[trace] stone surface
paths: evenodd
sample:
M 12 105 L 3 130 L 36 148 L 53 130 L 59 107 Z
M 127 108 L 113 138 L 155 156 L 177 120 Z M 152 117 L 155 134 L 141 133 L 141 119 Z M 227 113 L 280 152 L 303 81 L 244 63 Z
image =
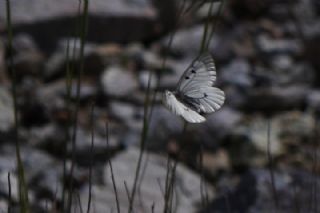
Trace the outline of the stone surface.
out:
M 0 193 L 6 195 L 4 196 L 9 196 L 9 191 L 8 173 L 10 172 L 11 194 L 12 201 L 16 201 L 15 202 L 19 201 L 18 186 L 18 177 L 12 171 L 1 171 L 0 174 Z M 1 210 L 1 206 L 0 208 Z
M 296 160 L 304 165 L 304 161 L 301 161 L 293 156 L 300 152 L 302 157 L 303 153 L 308 151 L 295 151 L 296 148 L 301 146 L 303 143 L 307 143 L 314 140 L 313 131 L 315 131 L 315 119 L 308 113 L 303 113 L 295 111 L 292 111 L 273 116 L 269 118 L 258 116 L 248 117 L 241 122 L 231 134 L 232 136 L 227 147 L 230 152 L 231 158 L 239 159 L 235 163 L 239 163 L 241 158 L 244 159 L 242 163 L 248 166 L 263 166 L 268 164 L 269 160 L 267 156 L 269 152 L 273 158 L 288 158 L 287 163 L 291 162 L 292 163 Z M 270 128 L 270 135 L 268 132 L 268 124 Z
M 231 0 L 225 6 L 221 17 L 205 18 L 211 0 L 204 0 L 205 4 L 200 10 L 184 14 L 177 26 L 175 19 L 182 2 L 190 3 L 194 0 L 125 0 L 113 1 L 89 0 L 88 30 L 84 51 L 84 65 L 78 109 L 75 156 L 75 170 L 72 178 L 76 193 L 80 194 L 84 212 L 88 201 L 89 173 L 92 153 L 94 158 L 92 179 L 93 187 L 92 212 L 115 212 L 115 199 L 107 160 L 112 159 L 121 202 L 121 210 L 125 212 L 128 202 L 123 181 L 127 181 L 130 191 L 135 171 L 143 121 L 144 102 L 149 73 L 153 73 L 151 88 L 157 90 L 146 142 L 146 172 L 135 205 L 136 212 L 152 212 L 151 207 L 154 201 L 155 212 L 162 212 L 163 198 L 158 181 L 162 187 L 166 172 L 166 156 L 179 159 L 178 173 L 175 188 L 179 198 L 179 209 L 175 212 L 190 213 L 207 209 L 201 200 L 199 181 L 202 173 L 205 177 L 210 193 L 211 185 L 215 186 L 214 197 L 210 196 L 208 212 L 275 212 L 269 172 L 267 121 L 270 120 L 271 129 L 270 136 L 271 153 L 273 160 L 275 183 L 279 197 L 279 212 L 315 212 L 316 184 L 320 168 L 316 161 L 320 154 L 317 142 L 319 128 L 317 122 L 320 114 L 319 69 L 320 9 L 316 0 L 291 1 L 285 0 L 268 0 L 259 2 L 248 0 Z M 32 208 L 31 212 L 48 212 L 46 206 L 53 212 L 60 212 L 62 182 L 69 184 L 62 178 L 64 148 L 67 144 L 67 168 L 70 169 L 72 152 L 71 141 L 76 103 L 76 75 L 79 70 L 80 41 L 75 31 L 79 0 L 60 0 L 56 1 L 40 0 L 21 1 L 12 0 L 14 67 L 18 74 L 17 99 L 19 110 L 19 136 Z M 184 132 L 184 120 L 164 107 L 161 100 L 164 89 L 174 90 L 182 74 L 198 53 L 203 35 L 205 21 L 217 21 L 217 25 L 210 41 L 209 52 L 213 55 L 217 69 L 217 80 L 215 85 L 225 91 L 226 101 L 222 108 L 214 113 L 206 115 L 207 121 L 202 124 L 188 124 Z M 0 98 L 0 209 L 6 209 L 8 202 L 7 173 L 12 172 L 12 187 L 17 188 L 17 179 L 14 142 L 13 107 L 11 95 L 12 77 L 5 66 L 8 54 L 5 15 L 4 0 L 0 5 Z M 66 85 L 66 50 L 69 42 L 69 52 L 75 51 L 75 57 L 70 64 L 74 70 L 69 100 Z M 175 34 L 172 46 L 167 46 L 171 33 Z M 91 101 L 96 103 L 91 123 Z M 106 124 L 109 130 L 109 148 L 106 139 Z M 94 146 L 91 153 L 92 129 L 94 130 Z M 155 86 L 155 76 L 160 77 L 159 88 Z M 18 205 L 14 202 L 13 212 L 19 212 Z M 202 150 L 203 171 L 199 161 Z M 181 165 L 186 164 L 193 172 Z M 215 4 L 215 13 L 219 4 Z M 13 199 L 17 202 L 17 193 Z M 80 212 L 79 208 L 73 212 Z
M 141 87 L 146 90 L 148 88 L 149 82 L 149 77 L 150 79 L 150 89 L 154 89 L 156 87 L 157 83 L 157 79 L 155 75 L 153 74 L 155 73 L 151 73 L 148 71 L 143 71 L 139 73 L 139 79 L 140 87 Z
M 134 210 L 140 212 L 148 212 L 152 205 L 154 204 L 154 212 L 163 212 L 163 195 L 161 191 L 163 189 L 166 173 L 166 158 L 150 153 L 145 153 L 144 164 L 147 162 L 141 184 L 135 201 Z M 173 205 L 177 207 L 177 212 L 195 212 L 197 208 L 197 203 L 201 200 L 200 187 L 200 177 L 193 172 L 182 165 L 178 165 L 176 175 L 176 195 L 178 200 L 175 201 Z M 139 151 L 133 148 L 121 153 L 112 160 L 113 170 L 116 182 L 117 190 L 120 203 L 120 207 L 121 211 L 127 211 L 128 205 L 128 201 L 124 184 L 124 180 L 128 186 L 129 190 L 131 189 L 133 184 L 136 165 L 138 159 Z M 104 185 L 93 185 L 93 197 L 95 198 L 92 205 L 94 206 L 96 213 L 105 212 L 106 209 L 116 209 L 115 199 L 109 166 L 106 164 L 104 174 Z M 82 203 L 85 205 L 88 198 L 87 193 L 87 187 L 81 193 Z M 210 185 L 207 185 L 209 194 L 213 193 Z M 160 189 L 159 182 L 160 181 L 161 188 Z
M 92 41 L 107 42 L 126 42 L 146 39 L 159 34 L 162 30 L 157 23 L 157 13 L 155 8 L 149 0 L 142 3 L 122 0 L 118 1 L 91 0 L 89 4 L 89 23 L 93 22 L 96 24 L 89 24 L 87 39 Z M 60 38 L 73 35 L 76 29 L 75 26 L 76 17 L 78 13 L 79 1 L 75 0 L 59 0 L 59 2 L 33 0 L 26 2 L 16 0 L 11 2 L 13 26 L 16 32 L 26 32 L 36 39 L 39 43 L 40 48 L 49 51 L 53 49 L 56 43 Z M 5 21 L 5 2 L 0 2 L 0 18 Z M 5 30 L 4 22 L 0 28 L 1 32 Z M 166 27 L 164 22 L 163 27 Z
M 138 84 L 137 80 L 133 74 L 126 70 L 120 67 L 110 67 L 106 69 L 102 75 L 101 80 L 102 87 L 105 94 L 109 96 L 119 97 L 128 96 L 132 95 L 138 88 Z
M 43 66 L 45 62 L 45 57 L 42 52 L 38 49 L 37 45 L 33 38 L 27 34 L 22 33 L 15 36 L 12 41 L 13 49 L 13 68 L 15 71 L 18 82 L 27 77 L 35 78 L 39 78 L 42 76 L 42 72 Z
M 68 16 L 75 16 L 78 11 L 78 7 L 79 2 L 75 0 L 68 1 L 60 0 L 54 3 L 49 1 L 29 0 L 28 3 L 20 1 L 12 1 L 11 5 L 13 13 L 13 19 L 15 23 L 19 24 L 38 21 L 42 21 L 59 17 Z M 90 3 L 90 13 L 99 14 L 115 15 L 119 16 L 123 15 L 142 16 L 147 14 L 148 10 L 151 10 L 152 6 L 149 1 L 145 1 L 140 3 L 132 1 L 127 1 L 121 0 L 116 2 L 110 1 L 92 0 Z M 1 18 L 5 19 L 5 2 L 2 2 L 0 5 L 3 11 Z M 61 8 L 65 8 L 62 11 Z M 33 11 L 31 13 L 27 11 Z M 149 15 L 152 16 L 152 13 Z
M 248 97 L 245 108 L 248 110 L 260 110 L 266 113 L 270 113 L 271 112 L 303 107 L 306 101 L 307 94 L 309 93 L 309 88 L 304 86 L 291 86 L 289 87 L 273 87 L 269 89 L 263 88 L 252 91 L 251 92 Z
M 253 86 L 253 80 L 251 76 L 250 75 L 251 70 L 250 65 L 247 60 L 239 59 L 234 59 L 229 65 L 220 70 L 221 73 L 219 77 L 220 77 L 220 81 L 226 84 L 231 84 L 231 85 L 239 87 L 241 89 L 245 89 L 249 88 Z
M 165 149 L 166 145 L 165 143 L 166 143 L 176 136 L 182 133 L 183 125 L 183 121 L 181 117 L 176 116 L 171 112 L 163 106 L 156 106 L 153 110 L 153 114 L 149 124 L 149 131 L 150 137 L 149 141 L 151 141 L 147 143 L 147 145 L 150 149 L 156 150 L 160 150 Z
M 11 95 L 8 89 L 4 87 L 0 87 L 0 129 L 1 132 L 5 132 L 9 130 L 9 129 L 13 127 L 14 121 L 13 102 Z
M 319 177 L 314 177 L 311 173 L 301 172 L 295 170 L 283 171 L 274 171 L 274 184 L 276 191 L 274 194 L 272 189 L 270 171 L 263 169 L 255 169 L 244 174 L 235 188 L 227 190 L 223 195 L 212 202 L 207 209 L 200 211 L 201 213 L 218 212 L 224 212 L 228 211 L 235 212 L 251 212 L 251 213 L 280 211 L 281 212 L 293 212 L 297 210 L 304 212 L 309 210 L 314 211 L 316 208 L 313 195 L 310 191 L 305 189 L 311 189 L 313 181 L 318 181 Z M 277 200 L 277 204 L 275 203 L 275 199 Z
M 81 44 L 79 39 L 71 38 L 60 39 L 55 52 L 51 54 L 44 67 L 43 78 L 47 81 L 52 81 L 62 77 L 66 77 L 67 73 L 67 68 L 70 73 L 71 77 L 77 76 L 77 73 L 80 69 L 80 48 Z M 97 47 L 97 45 L 92 43 L 86 42 L 84 48 L 84 56 L 82 75 L 85 76 L 95 76 L 101 73 L 105 66 L 105 62 L 101 52 L 101 49 Z
M 129 129 L 138 132 L 142 129 L 143 123 L 143 108 L 139 106 L 132 106 L 132 104 L 117 102 L 111 102 L 110 105 L 111 114 L 122 121 Z
M 217 139 L 215 140 L 220 141 L 224 139 L 224 138 L 232 133 L 243 117 L 243 115 L 239 112 L 231 108 L 227 107 L 224 107 L 219 110 L 213 114 L 206 117 L 207 119 L 206 123 L 203 124 L 204 128 L 207 133 L 207 137 L 208 136 L 210 135 L 212 139 Z

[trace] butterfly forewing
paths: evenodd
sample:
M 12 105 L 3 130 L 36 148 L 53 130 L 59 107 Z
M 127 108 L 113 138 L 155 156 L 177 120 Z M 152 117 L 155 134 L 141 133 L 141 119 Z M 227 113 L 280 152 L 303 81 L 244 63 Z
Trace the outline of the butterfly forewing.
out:
M 214 83 L 216 79 L 216 75 L 215 66 L 214 62 L 210 54 L 207 53 L 200 56 L 196 59 L 193 62 L 184 73 L 179 81 L 178 85 L 176 90 L 181 93 L 184 93 L 189 90 L 200 86 L 212 86 Z

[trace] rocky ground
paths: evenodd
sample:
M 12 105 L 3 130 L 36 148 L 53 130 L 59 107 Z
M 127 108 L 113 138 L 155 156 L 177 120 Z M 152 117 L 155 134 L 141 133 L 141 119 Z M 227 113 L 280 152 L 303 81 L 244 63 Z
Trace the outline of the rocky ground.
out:
M 226 103 L 219 111 L 207 117 L 206 123 L 188 126 L 183 136 L 183 121 L 164 108 L 160 101 L 160 91 L 174 88 L 181 74 L 198 52 L 210 1 L 197 10 L 186 14 L 176 29 L 174 28 L 178 5 L 169 0 L 122 0 L 114 1 L 90 0 L 88 36 L 84 51 L 84 70 L 81 85 L 76 150 L 72 151 L 70 120 L 75 107 L 77 89 L 75 80 L 71 82 L 70 93 L 66 88 L 66 70 L 70 70 L 73 77 L 79 70 L 80 41 L 74 37 L 78 10 L 78 1 L 72 0 L 46 1 L 32 0 L 27 1 L 12 0 L 13 30 L 13 68 L 17 73 L 17 99 L 20 123 L 19 135 L 30 200 L 34 212 L 43 212 L 61 202 L 61 194 L 63 182 L 63 158 L 66 146 L 67 168 L 71 166 L 71 155 L 75 154 L 76 164 L 73 180 L 81 202 L 75 201 L 73 207 L 75 212 L 80 212 L 80 205 L 85 209 L 88 201 L 90 158 L 94 158 L 92 185 L 93 195 L 92 208 L 94 212 L 116 211 L 115 199 L 108 160 L 112 161 L 122 211 L 126 211 L 128 203 L 124 180 L 131 188 L 139 152 L 139 144 L 143 123 L 144 100 L 150 72 L 154 74 L 151 83 L 151 89 L 156 87 L 157 76 L 159 80 L 158 91 L 150 122 L 146 153 L 144 159 L 145 171 L 135 206 L 136 212 L 150 212 L 154 204 L 154 212 L 163 212 L 163 188 L 167 167 L 167 156 L 179 156 L 176 187 L 176 212 L 186 213 L 201 212 L 319 212 L 318 199 L 318 127 L 320 100 L 320 51 L 320 5 L 317 0 L 274 1 L 229 0 L 208 48 L 215 59 L 217 68 L 217 85 L 226 92 Z M 13 101 L 11 94 L 12 77 L 5 65 L 8 55 L 6 31 L 5 1 L 0 1 L 0 211 L 6 212 L 9 198 L 8 185 L 8 172 L 10 172 L 13 204 L 17 206 L 18 197 L 15 159 Z M 205 178 L 209 201 L 208 205 L 202 205 L 201 176 Z M 176 31 L 172 44 L 168 47 L 170 34 Z M 69 64 L 66 56 L 68 45 L 71 53 Z M 109 130 L 108 146 L 106 140 L 106 122 Z M 92 132 L 94 132 L 94 146 L 91 152 Z M 167 57 L 166 66 L 163 70 L 163 57 Z M 199 158 L 203 160 L 203 170 L 200 165 Z M 272 174 L 274 178 L 274 189 L 271 183 Z M 90 112 L 94 101 L 94 113 Z M 219 2 L 214 6 L 217 12 Z M 270 165 L 274 168 L 271 175 Z

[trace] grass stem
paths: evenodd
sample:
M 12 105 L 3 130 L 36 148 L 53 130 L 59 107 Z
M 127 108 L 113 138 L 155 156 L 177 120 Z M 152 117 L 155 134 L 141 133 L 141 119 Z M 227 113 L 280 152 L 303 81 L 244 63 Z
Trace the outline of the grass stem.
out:
M 272 192 L 274 202 L 276 211 L 277 212 L 279 208 L 278 199 L 277 191 L 276 188 L 275 184 L 274 171 L 273 158 L 271 152 L 271 126 L 269 118 L 267 121 L 267 155 L 269 163 L 270 178 L 271 182 Z
M 85 40 L 87 32 L 88 10 L 89 4 L 89 0 L 84 0 L 83 4 L 83 10 L 81 18 L 80 42 L 80 46 L 79 69 L 77 78 L 76 99 L 76 103 L 74 117 L 73 123 L 72 142 L 72 150 L 70 174 L 70 183 L 69 188 L 68 205 L 67 212 L 71 211 L 72 200 L 73 190 L 73 176 L 75 164 L 76 141 L 77 140 L 76 138 L 78 126 L 78 116 L 80 105 L 80 97 L 81 83 L 82 75 L 84 67 L 84 52 Z
M 118 195 L 117 188 L 116 184 L 115 179 L 113 168 L 111 160 L 111 157 L 109 149 L 110 148 L 109 141 L 109 128 L 107 122 L 106 125 L 106 138 L 107 148 L 107 152 L 108 164 L 110 169 L 112 182 L 115 195 L 116 204 L 117 212 L 118 213 L 120 213 L 120 205 Z
M 7 68 L 12 77 L 12 93 L 14 109 L 14 129 L 15 147 L 17 164 L 18 176 L 18 186 L 19 202 L 21 206 L 21 213 L 30 213 L 29 207 L 28 192 L 27 186 L 25 180 L 25 176 L 24 169 L 20 153 L 19 129 L 20 125 L 18 115 L 17 92 L 17 78 L 15 69 L 13 67 L 13 51 L 12 44 L 13 34 L 11 18 L 11 11 L 10 0 L 6 0 L 6 13 L 8 41 L 8 54 L 9 60 L 8 58 Z

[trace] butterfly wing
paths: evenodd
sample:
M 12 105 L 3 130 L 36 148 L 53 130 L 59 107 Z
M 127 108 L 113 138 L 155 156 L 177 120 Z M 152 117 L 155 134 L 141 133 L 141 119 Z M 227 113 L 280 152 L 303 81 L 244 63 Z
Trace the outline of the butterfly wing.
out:
M 197 88 L 200 86 L 212 86 L 214 83 L 216 79 L 216 70 L 214 62 L 212 56 L 208 53 L 204 53 L 206 54 L 201 55 L 194 60 L 184 73 L 180 79 L 177 86 L 176 91 L 183 93 L 193 88 Z
M 193 62 L 184 73 L 179 81 L 176 91 L 178 95 L 182 102 L 199 112 L 210 113 L 215 111 L 219 109 L 223 104 L 225 100 L 225 95 L 223 91 L 213 86 L 216 79 L 216 71 L 214 62 L 212 56 L 207 53 L 200 56 L 195 60 Z
M 167 107 L 173 112 L 177 115 L 181 116 L 187 121 L 191 123 L 200 123 L 205 121 L 206 119 L 198 113 L 195 111 L 184 105 L 184 104 L 177 100 L 175 96 L 171 92 L 167 91 L 165 94 L 164 102 Z

